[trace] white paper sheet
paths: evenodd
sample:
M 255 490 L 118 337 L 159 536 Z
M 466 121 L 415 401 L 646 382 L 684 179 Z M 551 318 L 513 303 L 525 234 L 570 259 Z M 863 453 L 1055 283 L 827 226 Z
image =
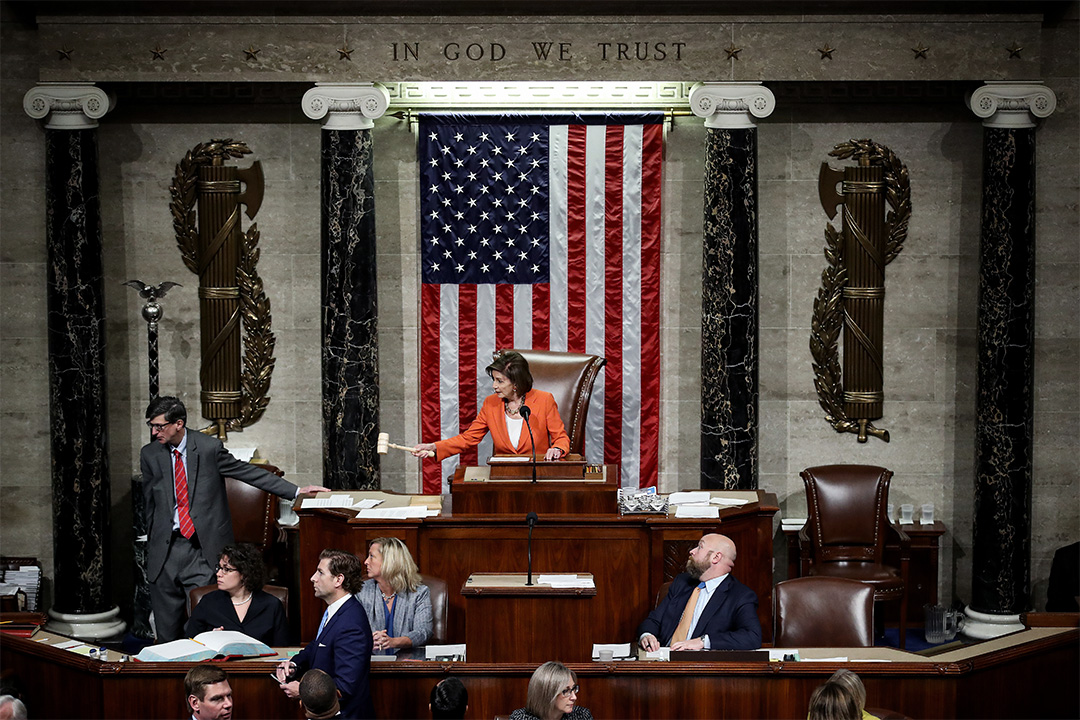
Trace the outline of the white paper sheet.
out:
M 703 506 L 695 505 L 680 505 L 676 507 L 675 518 L 701 518 L 706 519 L 719 518 L 719 507 L 710 505 Z
M 404 506 L 406 507 L 361 509 L 355 517 L 363 519 L 398 519 L 423 518 L 428 516 L 428 508 L 424 506 Z
M 750 503 L 751 501 L 747 499 L 719 497 L 711 497 L 709 501 L 712 504 L 724 506 L 742 506 Z
M 689 503 L 708 503 L 710 498 L 710 493 L 707 491 L 683 491 L 669 494 L 669 504 L 674 505 Z
M 353 505 L 353 500 L 351 496 L 346 494 L 334 494 L 326 497 L 308 498 L 301 499 L 301 509 L 314 508 L 351 508 Z

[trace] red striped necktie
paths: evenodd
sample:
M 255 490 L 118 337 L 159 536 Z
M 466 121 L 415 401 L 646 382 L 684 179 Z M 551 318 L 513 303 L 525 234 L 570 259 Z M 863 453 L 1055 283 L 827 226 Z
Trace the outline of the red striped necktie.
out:
M 179 451 L 174 448 L 174 485 L 177 503 L 180 533 L 189 540 L 194 534 L 194 526 L 190 515 L 187 476 L 183 458 Z

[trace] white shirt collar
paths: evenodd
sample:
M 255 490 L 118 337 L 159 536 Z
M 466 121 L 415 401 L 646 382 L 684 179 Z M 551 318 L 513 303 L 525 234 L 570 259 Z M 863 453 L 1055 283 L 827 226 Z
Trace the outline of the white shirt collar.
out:
M 352 595 L 347 593 L 341 598 L 329 605 L 327 609 L 327 623 L 334 615 Z

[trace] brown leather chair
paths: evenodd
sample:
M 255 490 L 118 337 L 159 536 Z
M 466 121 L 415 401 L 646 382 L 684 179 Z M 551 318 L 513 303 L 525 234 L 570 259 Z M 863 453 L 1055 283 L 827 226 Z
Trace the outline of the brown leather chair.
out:
M 189 593 L 187 607 L 188 616 L 190 617 L 194 607 L 198 605 L 202 598 L 208 593 L 217 589 L 217 585 L 213 584 L 192 589 Z M 288 601 L 289 593 L 288 588 L 274 585 L 264 585 L 262 590 L 275 597 L 283 604 L 287 620 L 289 611 L 289 605 Z
M 432 608 L 432 634 L 426 643 L 430 644 L 445 644 L 447 640 L 448 598 L 448 587 L 446 581 L 434 576 L 421 574 L 421 582 L 428 587 Z
M 277 517 L 277 497 L 254 486 L 227 476 L 225 482 L 235 542 L 252 544 L 265 554 L 272 544 L 274 539 L 275 524 Z M 272 466 L 264 466 L 279 475 L 284 475 L 281 471 Z
M 552 351 L 516 349 L 527 361 L 534 380 L 534 387 L 549 392 L 553 395 L 570 441 L 569 453 L 579 455 L 583 453 L 586 423 L 593 386 L 600 370 L 607 361 L 603 358 L 595 355 Z
M 887 516 L 887 501 L 892 472 L 881 467 L 864 465 L 831 465 L 807 468 L 801 474 L 806 489 L 808 521 L 799 535 L 802 561 L 801 576 L 820 576 L 849 578 L 873 585 L 875 602 L 896 600 L 900 602 L 899 647 L 905 647 L 910 539 L 901 529 L 892 525 Z M 896 534 L 900 548 L 900 569 L 883 563 L 886 537 L 889 532 Z
M 872 586 L 855 580 L 829 577 L 804 577 L 781 582 L 775 585 L 773 597 L 774 647 L 873 647 L 873 620 L 874 591 Z

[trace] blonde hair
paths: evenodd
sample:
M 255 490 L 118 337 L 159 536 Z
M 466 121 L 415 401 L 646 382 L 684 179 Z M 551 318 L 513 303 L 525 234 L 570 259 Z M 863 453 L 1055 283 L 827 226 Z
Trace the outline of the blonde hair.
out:
M 418 567 L 413 559 L 407 546 L 398 538 L 390 537 L 381 537 L 372 540 L 369 544 L 369 550 L 372 545 L 379 545 L 382 556 L 382 575 L 396 592 L 415 592 L 421 583 Z
M 560 662 L 550 661 L 539 666 L 530 679 L 527 694 L 526 710 L 531 714 L 543 720 L 551 715 L 555 701 L 565 686 L 577 684 L 577 677 L 575 673 Z
M 851 671 L 846 669 L 839 669 L 829 679 L 830 682 L 834 682 L 844 686 L 854 696 L 860 712 L 865 709 L 866 701 L 866 692 L 865 687 L 858 675 Z

